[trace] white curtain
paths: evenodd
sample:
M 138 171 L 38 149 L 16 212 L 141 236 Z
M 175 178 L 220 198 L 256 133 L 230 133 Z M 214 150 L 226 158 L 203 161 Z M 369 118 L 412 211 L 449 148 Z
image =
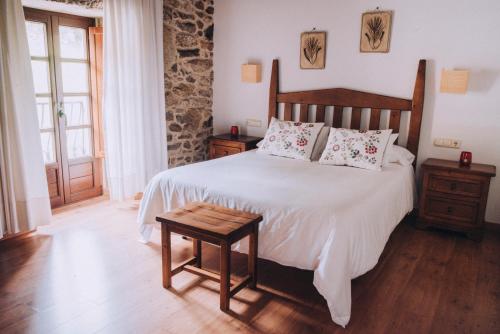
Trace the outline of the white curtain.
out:
M 131 197 L 142 191 L 152 177 L 157 173 L 167 168 L 166 120 L 165 115 L 163 57 L 163 0 L 105 0 L 104 5 L 104 114 L 106 162 L 107 179 L 111 198 L 120 200 Z
M 1 236 L 33 230 L 37 226 L 49 223 L 51 218 L 51 210 L 39 131 L 30 59 L 23 8 L 20 0 L 0 1 L 0 172 L 2 221 Z

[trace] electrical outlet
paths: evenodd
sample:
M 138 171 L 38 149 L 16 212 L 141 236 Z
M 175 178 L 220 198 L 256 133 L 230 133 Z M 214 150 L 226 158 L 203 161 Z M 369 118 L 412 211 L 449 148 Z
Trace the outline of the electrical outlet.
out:
M 450 148 L 458 149 L 460 148 L 462 143 L 461 140 L 448 138 L 435 138 L 434 141 L 434 146 Z
M 262 126 L 262 122 L 261 120 L 253 119 L 246 119 L 246 125 L 249 127 L 260 127 Z

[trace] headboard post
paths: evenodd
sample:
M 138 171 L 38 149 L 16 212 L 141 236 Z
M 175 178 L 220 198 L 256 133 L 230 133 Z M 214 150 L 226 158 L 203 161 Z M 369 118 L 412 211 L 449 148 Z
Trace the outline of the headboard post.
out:
M 269 106 L 268 119 L 268 123 L 271 121 L 272 117 L 277 117 L 277 110 L 278 106 L 277 102 L 277 98 L 279 86 L 279 76 L 278 59 L 274 59 L 272 63 L 272 70 L 270 83 L 269 96 Z
M 424 99 L 425 85 L 426 63 L 426 59 L 420 59 L 413 94 L 411 115 L 410 122 L 410 127 L 408 135 L 407 145 L 407 149 L 415 155 L 415 159 L 414 164 L 416 165 L 419 142 L 420 133 L 422 120 Z

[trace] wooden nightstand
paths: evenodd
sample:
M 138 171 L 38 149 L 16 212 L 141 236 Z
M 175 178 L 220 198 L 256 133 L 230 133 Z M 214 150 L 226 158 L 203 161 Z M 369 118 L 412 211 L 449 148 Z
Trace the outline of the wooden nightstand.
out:
M 229 134 L 219 135 L 213 136 L 209 138 L 209 159 L 212 159 L 234 154 L 242 152 L 256 148 L 256 144 L 263 138 L 240 135 L 238 138 L 234 138 Z
M 460 167 L 459 162 L 439 159 L 428 159 L 422 165 L 422 189 L 420 200 L 418 219 L 418 227 L 433 226 L 463 232 L 471 239 L 478 240 L 482 239 L 485 212 L 489 189 L 490 179 L 496 175 L 496 166 L 472 163 L 470 167 Z

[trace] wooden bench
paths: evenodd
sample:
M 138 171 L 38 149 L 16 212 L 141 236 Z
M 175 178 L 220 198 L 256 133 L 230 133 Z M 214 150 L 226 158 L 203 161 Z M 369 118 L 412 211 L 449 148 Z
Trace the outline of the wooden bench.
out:
M 220 309 L 226 312 L 229 308 L 230 297 L 246 286 L 255 288 L 257 280 L 258 225 L 263 216 L 246 212 L 200 202 L 195 202 L 159 216 L 155 219 L 161 223 L 162 245 L 162 260 L 163 282 L 164 288 L 170 288 L 172 277 L 183 270 L 196 274 L 215 281 L 220 282 Z M 248 275 L 238 282 L 230 279 L 231 249 L 231 245 L 249 235 Z M 171 232 L 172 232 L 193 238 L 193 257 L 183 262 L 172 270 L 171 261 Z M 202 257 L 201 246 L 202 241 L 220 246 L 220 275 L 201 268 L 201 261 Z

